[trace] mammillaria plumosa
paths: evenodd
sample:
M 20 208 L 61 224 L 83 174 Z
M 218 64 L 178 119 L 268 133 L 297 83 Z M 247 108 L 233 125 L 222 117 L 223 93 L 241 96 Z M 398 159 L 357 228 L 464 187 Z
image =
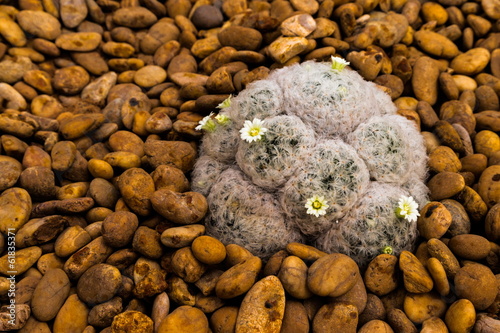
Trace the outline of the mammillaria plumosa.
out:
M 227 244 L 234 243 L 244 246 L 256 255 L 265 259 L 290 242 L 307 242 L 326 252 L 340 252 L 350 256 L 363 266 L 381 251 L 390 248 L 395 254 L 412 248 L 417 236 L 416 215 L 428 198 L 424 181 L 426 174 L 426 153 L 422 138 L 414 123 L 396 113 L 396 109 L 389 96 L 372 83 L 364 80 L 354 71 L 344 68 L 347 63 L 339 58 L 332 58 L 332 63 L 306 62 L 273 71 L 266 79 L 254 82 L 238 95 L 222 103 L 219 115 L 211 114 L 201 121 L 198 129 L 205 132 L 199 157 L 192 174 L 192 188 L 207 196 L 209 211 L 205 221 L 207 232 Z M 405 210 L 397 207 L 404 204 Z

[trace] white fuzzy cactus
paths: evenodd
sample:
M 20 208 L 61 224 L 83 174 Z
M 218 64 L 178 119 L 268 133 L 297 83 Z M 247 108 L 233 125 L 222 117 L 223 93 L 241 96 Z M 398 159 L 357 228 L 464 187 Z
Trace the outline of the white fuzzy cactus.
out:
M 219 114 L 226 120 L 205 132 L 198 161 L 192 174 L 192 189 L 207 195 L 209 213 L 206 219 L 207 232 L 226 243 L 235 243 L 246 247 L 256 255 L 267 258 L 290 242 L 304 241 L 328 252 L 340 252 L 350 255 L 362 265 L 369 261 L 385 246 L 393 247 L 394 254 L 412 247 L 417 235 L 416 224 L 397 217 L 395 211 L 400 196 L 412 196 L 421 207 L 427 200 L 427 189 L 424 183 L 426 172 L 426 153 L 420 133 L 411 121 L 396 114 L 396 109 L 389 96 L 370 82 L 365 81 L 354 71 L 326 63 L 305 62 L 274 71 L 266 79 L 252 83 L 237 96 L 226 102 Z

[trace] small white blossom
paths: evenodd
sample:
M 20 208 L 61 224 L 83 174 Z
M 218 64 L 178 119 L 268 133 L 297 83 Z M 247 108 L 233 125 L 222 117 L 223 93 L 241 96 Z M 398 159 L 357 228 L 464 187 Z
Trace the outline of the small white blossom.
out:
M 263 121 L 257 118 L 254 118 L 253 121 L 246 120 L 244 124 L 244 126 L 240 131 L 241 135 L 241 139 L 242 139 L 248 142 L 258 141 L 261 140 L 263 135 L 268 129 L 263 127 Z
M 314 196 L 308 199 L 305 205 L 305 208 L 307 208 L 307 214 L 316 215 L 314 216 L 318 217 L 321 215 L 325 215 L 326 213 L 326 209 L 330 207 L 329 206 L 323 196 L 314 195 Z
M 333 56 L 331 57 L 332 63 L 332 69 L 338 71 L 340 71 L 344 69 L 345 67 L 346 66 L 350 64 L 350 62 L 348 62 L 345 60 L 339 57 L 335 57 Z
M 218 114 L 219 115 L 215 116 L 216 121 L 221 125 L 225 125 L 230 121 L 230 117 L 226 116 L 228 115 Z
M 221 109 L 226 108 L 231 106 L 231 99 L 232 95 L 230 95 L 230 96 L 218 105 L 217 108 Z
M 202 130 L 202 129 L 210 132 L 214 131 L 216 127 L 216 124 L 212 118 L 212 117 L 214 113 L 212 111 L 209 115 L 204 117 L 203 119 L 199 121 L 199 125 L 194 129 L 198 130 Z
M 414 201 L 413 197 L 411 197 L 401 196 L 396 209 L 396 216 L 399 218 L 404 218 L 408 220 L 409 222 L 413 222 L 417 221 L 418 216 L 420 216 L 418 209 L 418 204 Z

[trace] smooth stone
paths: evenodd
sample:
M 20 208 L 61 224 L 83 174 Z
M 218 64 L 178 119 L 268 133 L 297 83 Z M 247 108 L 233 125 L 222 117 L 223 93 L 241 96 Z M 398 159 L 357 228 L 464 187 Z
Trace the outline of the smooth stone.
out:
M 28 192 L 24 189 L 15 187 L 5 190 L 0 196 L 0 232 L 8 236 L 10 232 L 15 232 L 21 228 L 29 219 L 31 214 L 32 204 L 31 198 Z
M 285 310 L 285 291 L 280 281 L 276 276 L 270 275 L 255 283 L 245 296 L 242 302 L 239 310 L 235 328 L 237 332 L 257 332 L 278 333 L 280 332 Z
M 300 14 L 291 17 L 285 20 L 281 24 L 280 29 L 283 36 L 290 36 L 305 37 L 311 34 L 315 30 L 317 26 L 316 22 L 312 16 L 308 14 Z
M 71 51 L 86 52 L 95 50 L 99 45 L 101 43 L 102 37 L 100 34 L 93 32 L 77 32 L 75 33 L 68 33 L 60 35 L 56 40 L 55 44 L 60 48 L 67 51 Z
M 303 37 L 280 37 L 269 45 L 268 50 L 271 57 L 278 62 L 282 64 L 286 62 L 295 56 L 299 54 L 308 48 L 309 44 L 308 40 Z
M 31 302 L 31 306 L 33 314 L 39 321 L 48 321 L 56 317 L 60 309 L 63 305 L 70 292 L 70 282 L 66 273 L 61 269 L 56 269 L 58 268 L 47 271 L 38 284 L 33 294 Z

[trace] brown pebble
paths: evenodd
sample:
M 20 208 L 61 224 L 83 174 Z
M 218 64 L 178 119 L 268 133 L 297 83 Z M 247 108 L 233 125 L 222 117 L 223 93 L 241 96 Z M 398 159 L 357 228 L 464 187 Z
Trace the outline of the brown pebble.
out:
M 407 291 L 413 293 L 426 293 L 432 290 L 434 285 L 433 281 L 431 277 L 425 268 L 415 255 L 407 251 L 403 251 L 400 255 L 399 262 L 399 266 L 403 274 L 404 284 Z
M 465 259 L 478 261 L 487 257 L 491 249 L 489 242 L 487 239 L 481 236 L 472 234 L 463 234 L 461 235 L 457 235 L 451 238 L 448 244 L 448 246 L 452 252 L 456 255 Z
M 382 296 L 388 294 L 398 287 L 396 265 L 399 259 L 395 256 L 386 254 L 381 254 L 376 257 L 369 263 L 364 276 L 364 281 L 367 289 L 371 292 L 378 296 Z
M 450 213 L 447 209 L 442 203 L 435 201 L 428 203 L 423 207 L 417 220 L 417 227 L 420 235 L 427 239 L 435 238 L 439 238 L 445 234 L 450 226 L 452 222 L 452 217 Z
M 427 248 L 430 255 L 440 261 L 444 268 L 449 279 L 454 278 L 455 275 L 460 268 L 458 261 L 451 251 L 443 242 L 436 238 L 431 238 L 427 243 Z
M 498 291 L 497 281 L 490 268 L 478 263 L 467 263 L 467 264 L 458 270 L 454 278 L 455 289 L 456 295 L 460 298 L 465 298 L 472 302 L 472 303 L 477 310 L 484 310 L 490 306 L 494 301 Z

